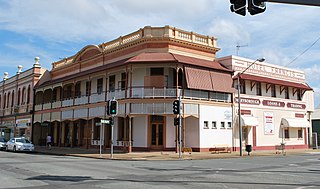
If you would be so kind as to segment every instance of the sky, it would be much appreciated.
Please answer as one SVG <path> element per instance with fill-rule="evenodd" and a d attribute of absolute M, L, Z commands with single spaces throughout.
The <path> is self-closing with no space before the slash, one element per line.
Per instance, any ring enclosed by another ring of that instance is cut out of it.
<path fill-rule="evenodd" d="M 51 63 L 75 54 L 84 47 L 91 44 L 100 44 L 130 33 L 146 26 L 163 26 L 168 25 L 190 31 L 218 38 L 218 46 L 221 50 L 217 53 L 217 57 L 236 55 L 254 60 L 265 56 L 266 62 L 304 71 L 309 85 L 314 89 L 315 107 L 320 105 L 320 7 L 305 6 L 273 3 L 267 3 L 267 10 L 263 13 L 253 16 L 249 15 L 241 16 L 230 11 L 230 1 L 224 0 L 86 0 L 0 0 L 0 78 L 4 72 L 9 72 L 9 77 L 16 74 L 18 65 L 22 65 L 24 71 L 34 65 L 34 57 L 40 57 L 41 66 L 51 70 Z M 241 46 L 237 52 L 237 45 Z"/>

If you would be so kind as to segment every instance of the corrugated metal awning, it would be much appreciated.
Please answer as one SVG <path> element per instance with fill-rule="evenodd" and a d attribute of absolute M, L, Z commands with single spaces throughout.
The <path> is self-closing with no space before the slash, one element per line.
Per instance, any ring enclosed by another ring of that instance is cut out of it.
<path fill-rule="evenodd" d="M 255 81 L 267 83 L 278 85 L 280 85 L 292 87 L 308 90 L 312 90 L 312 88 L 305 83 L 298 83 L 286 81 L 278 79 L 269 78 L 253 75 L 245 74 L 241 74 L 240 78 L 242 79 Z M 237 75 L 233 78 L 235 79 L 239 76 Z"/>
<path fill-rule="evenodd" d="M 231 75 L 228 73 L 219 72 L 215 71 L 207 70 L 197 68 L 187 67 L 186 65 L 185 70 L 185 75 L 187 83 L 187 87 L 192 89 L 196 89 L 214 91 L 222 92 L 231 93 L 235 92 L 234 88 L 232 88 L 232 85 L 233 81 Z"/>
<path fill-rule="evenodd" d="M 233 81 L 231 75 L 226 73 L 218 72 L 216 72 L 210 71 L 211 80 L 213 84 L 213 90 L 216 91 L 222 92 L 233 93 L 235 92 L 235 89 L 231 86 L 233 85 Z"/>
<path fill-rule="evenodd" d="M 206 70 L 198 69 L 189 67 L 185 67 L 185 74 L 188 88 L 195 89 L 206 90 L 213 91 L 213 87 L 210 74 L 210 71 Z"/>

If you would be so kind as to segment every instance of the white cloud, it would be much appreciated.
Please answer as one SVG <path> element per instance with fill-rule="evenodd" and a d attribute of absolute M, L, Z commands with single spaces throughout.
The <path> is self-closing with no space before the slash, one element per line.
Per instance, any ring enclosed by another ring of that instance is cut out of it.
<path fill-rule="evenodd" d="M 86 36 L 89 38 L 103 37 L 104 29 L 108 26 L 108 21 L 113 19 L 96 1 L 82 0 L 70 0 L 66 1 L 60 0 L 51 1 L 33 0 L 26 1 L 12 0 L 13 1 L 8 1 L 6 6 L 0 6 L 0 29 L 3 29 L 36 36 L 58 41 L 62 41 L 81 40 L 81 37 Z"/>
<path fill-rule="evenodd" d="M 43 64 L 50 69 L 52 61 L 57 61 L 59 57 L 70 56 L 74 54 L 87 44 L 102 43 L 137 30 L 147 25 L 156 26 L 169 25 L 183 29 L 207 35 L 211 35 L 218 38 L 218 45 L 221 49 L 218 53 L 218 57 L 236 53 L 236 44 L 249 46 L 240 48 L 239 55 L 253 59 L 264 56 L 268 60 L 266 62 L 285 66 L 314 42 L 319 36 L 319 20 L 320 14 L 319 7 L 286 5 L 267 3 L 267 11 L 259 15 L 242 17 L 230 11 L 230 3 L 226 0 L 138 0 L 100 0 L 30 0 L 26 1 L 16 0 L 0 0 L 0 32 L 4 30 L 27 36 L 30 41 L 14 41 L 6 44 L 6 48 L 13 51 L 12 55 L 4 52 L 0 53 L 2 60 L 0 60 L 1 70 L 6 66 L 5 62 L 11 62 L 15 68 L 18 64 L 33 65 L 33 56 L 40 56 Z M 320 78 L 316 75 L 320 75 L 316 70 L 319 70 L 320 42 L 287 67 L 305 69 L 308 81 L 313 88 L 319 88 Z M 39 39 L 43 40 L 40 45 L 35 41 Z"/>

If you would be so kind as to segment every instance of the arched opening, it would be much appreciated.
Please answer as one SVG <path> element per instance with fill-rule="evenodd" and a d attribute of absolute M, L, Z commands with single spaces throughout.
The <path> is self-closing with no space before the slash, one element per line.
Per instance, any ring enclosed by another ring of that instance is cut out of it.
<path fill-rule="evenodd" d="M 43 102 L 43 91 L 39 91 L 37 92 L 36 93 L 35 104 L 38 105 L 42 104 Z"/>
<path fill-rule="evenodd" d="M 31 96 L 31 87 L 29 84 L 27 94 L 27 104 L 29 104 L 31 99 L 30 100 Z"/>
<path fill-rule="evenodd" d="M 6 94 L 5 92 L 3 99 L 4 97 L 3 102 L 3 106 L 2 106 L 4 110 L 6 107 Z"/>
<path fill-rule="evenodd" d="M 60 101 L 61 101 L 61 96 L 62 98 L 61 94 L 62 92 L 62 88 L 60 85 L 59 87 L 55 87 L 53 90 L 52 99 L 53 102 Z"/>
<path fill-rule="evenodd" d="M 24 86 L 22 90 L 21 103 L 24 104 L 25 104 L 25 99 L 26 93 L 25 95 L 26 91 L 26 89 Z"/>
<path fill-rule="evenodd" d="M 7 100 L 6 108 L 9 108 L 10 98 L 11 93 L 9 92 L 8 91 Z"/>
<path fill-rule="evenodd" d="M 44 103 L 50 103 L 52 100 L 52 89 L 48 89 L 44 91 L 43 102 Z"/>
<path fill-rule="evenodd" d="M 14 101 L 15 97 L 14 94 L 15 96 L 15 91 L 13 89 L 11 99 L 11 107 L 15 106 L 14 105 Z"/>
<path fill-rule="evenodd" d="M 73 86 L 75 85 L 71 84 L 66 84 L 68 85 L 63 86 L 63 99 L 65 100 L 73 98 L 74 94 L 74 90 L 73 92 L 74 87 Z"/>

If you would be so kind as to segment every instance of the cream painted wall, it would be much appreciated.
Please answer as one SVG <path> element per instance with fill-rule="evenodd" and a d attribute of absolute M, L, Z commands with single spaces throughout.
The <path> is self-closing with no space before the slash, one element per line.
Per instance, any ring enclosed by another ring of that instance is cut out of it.
<path fill-rule="evenodd" d="M 145 68 L 134 68 L 132 74 L 132 86 L 140 86 L 138 87 L 144 86 L 144 76 L 146 76 L 147 69 Z"/>
<path fill-rule="evenodd" d="M 148 129 L 147 131 L 148 121 L 147 116 L 143 116 L 139 117 L 134 117 L 133 120 L 133 126 L 132 130 L 133 134 L 133 147 L 148 147 L 147 137 L 148 135 Z"/>
<path fill-rule="evenodd" d="M 175 132 L 176 126 L 173 125 L 173 118 L 175 117 L 170 116 L 166 116 L 166 147 L 168 148 L 172 148 L 176 146 L 175 139 L 176 134 Z"/>
<path fill-rule="evenodd" d="M 199 126 L 199 122 L 198 118 L 196 118 L 191 116 L 186 118 L 185 119 L 185 141 L 186 147 L 196 147 L 196 148 L 200 146 L 200 141 Z"/>
<path fill-rule="evenodd" d="M 299 113 L 301 114 L 304 112 L 294 111 L 289 111 L 281 110 L 280 108 L 276 109 L 267 108 L 263 108 L 261 109 L 251 109 L 252 115 L 258 119 L 259 125 L 255 128 L 257 128 L 256 132 L 257 146 L 268 146 L 279 145 L 282 141 L 282 129 L 280 125 L 281 123 L 281 119 L 284 118 L 293 118 L 295 117 L 295 113 Z M 264 112 L 271 112 L 273 113 L 274 121 L 274 130 L 275 128 L 274 134 L 270 135 L 269 134 L 265 134 L 264 128 Z M 285 139 L 284 142 L 288 145 L 300 145 L 304 144 L 304 138 L 303 139 L 299 139 L 297 138 L 298 128 L 289 128 L 289 133 L 290 139 Z M 304 137 L 304 133 L 303 132 L 303 137 Z M 252 133 L 249 134 L 252 135 Z"/>
<path fill-rule="evenodd" d="M 200 147 L 203 148 L 208 148 L 213 147 L 218 144 L 227 144 L 228 146 L 232 146 L 232 128 L 228 128 L 228 122 L 231 122 L 231 127 L 232 125 L 232 110 L 231 106 L 229 107 L 210 106 L 206 105 L 200 105 L 200 113 L 199 126 L 200 124 L 199 130 L 201 138 L 200 139 Z M 215 129 L 212 128 L 212 122 L 215 121 L 217 125 L 217 128 Z M 204 121 L 208 121 L 208 128 L 204 128 Z M 221 128 L 221 122 L 225 122 L 225 128 Z"/>

